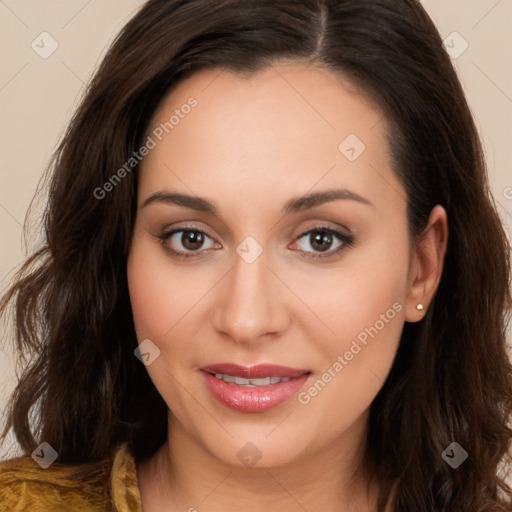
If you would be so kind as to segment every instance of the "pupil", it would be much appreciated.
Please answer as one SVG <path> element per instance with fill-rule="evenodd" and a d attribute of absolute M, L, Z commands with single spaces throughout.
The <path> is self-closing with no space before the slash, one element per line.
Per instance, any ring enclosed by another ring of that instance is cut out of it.
<path fill-rule="evenodd" d="M 328 249 L 332 242 L 332 236 L 330 233 L 323 231 L 325 232 L 317 232 L 317 234 L 313 236 L 312 246 L 316 249 L 322 251 Z"/>
<path fill-rule="evenodd" d="M 182 237 L 182 243 L 184 247 L 190 250 L 198 249 L 202 246 L 203 242 L 203 234 L 199 232 L 193 231 L 184 231 Z"/>

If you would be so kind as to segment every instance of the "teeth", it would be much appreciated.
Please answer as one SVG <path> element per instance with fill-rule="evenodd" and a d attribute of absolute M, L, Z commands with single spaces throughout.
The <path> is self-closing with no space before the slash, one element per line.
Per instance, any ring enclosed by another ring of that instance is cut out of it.
<path fill-rule="evenodd" d="M 251 383 L 257 386 L 263 386 L 270 385 L 271 378 L 269 377 L 265 378 L 251 379 Z"/>
<path fill-rule="evenodd" d="M 236 376 L 237 377 L 226 374 L 216 373 L 215 376 L 218 379 L 228 383 L 233 383 L 240 386 L 251 387 L 266 386 L 279 383 L 280 382 L 288 382 L 290 379 L 290 377 L 272 377 L 260 378 L 248 379 Z"/>
<path fill-rule="evenodd" d="M 216 374 L 216 377 L 225 381 L 226 382 L 230 383 L 234 383 L 235 381 L 235 377 L 225 374 L 226 375 L 220 374 Z"/>

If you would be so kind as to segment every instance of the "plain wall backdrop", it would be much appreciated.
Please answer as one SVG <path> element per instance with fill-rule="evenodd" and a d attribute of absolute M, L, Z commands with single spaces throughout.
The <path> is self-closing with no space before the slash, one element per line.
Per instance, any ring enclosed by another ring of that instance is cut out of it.
<path fill-rule="evenodd" d="M 1 65 L 0 70 L 0 155 L 0 223 L 2 236 L 0 258 L 0 290 L 4 290 L 16 267 L 26 256 L 22 233 L 22 228 L 26 212 L 40 178 L 92 74 L 113 38 L 143 2 L 137 0 L 0 0 Z M 512 16 L 512 0 L 423 0 L 423 4 L 436 24 L 460 76 L 485 146 L 491 187 L 500 213 L 510 232 L 512 225 L 512 139 L 511 135 L 512 107 L 512 32 L 509 27 Z M 16 382 L 13 354 L 9 344 L 0 344 L 0 411 L 4 410 Z M 16 455 L 16 448 L 11 440 L 0 451 L 0 459 Z M 40 241 L 38 233 L 39 224 L 37 217 L 29 250 L 37 246 Z M 44 204 L 44 194 L 37 204 L 36 213 Z M 2 340 L 7 339 L 6 329 L 0 326 Z"/>

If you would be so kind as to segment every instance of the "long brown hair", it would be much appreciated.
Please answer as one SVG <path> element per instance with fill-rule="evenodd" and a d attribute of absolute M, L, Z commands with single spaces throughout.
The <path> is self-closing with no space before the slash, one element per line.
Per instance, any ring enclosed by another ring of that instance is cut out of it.
<path fill-rule="evenodd" d="M 41 440 L 51 443 L 64 463 L 94 462 L 108 456 L 121 441 L 128 441 L 138 459 L 151 455 L 167 438 L 167 407 L 133 352 L 137 345 L 127 285 L 126 262 L 136 207 L 137 183 L 135 167 L 102 199 L 95 194 L 140 147 L 157 106 L 176 84 L 199 69 L 216 68 L 250 74 L 284 58 L 321 65 L 348 78 L 381 105 L 390 125 L 389 143 L 395 171 L 407 190 L 408 215 L 411 237 L 420 237 L 433 206 L 441 203 L 448 213 L 450 235 L 442 280 L 425 318 L 417 324 L 406 323 L 391 373 L 371 406 L 366 468 L 380 483 L 379 511 L 383 509 L 395 482 L 394 512 L 509 511 L 512 494 L 499 472 L 500 462 L 507 461 L 512 432 L 509 425 L 512 408 L 512 369 L 507 354 L 505 332 L 511 307 L 509 245 L 489 191 L 481 144 L 462 88 L 436 28 L 417 0 L 149 0 L 122 30 L 98 69 L 48 169 L 49 193 L 44 219 L 46 243 L 25 262 L 2 301 L 1 312 L 13 307 L 17 353 L 32 356 L 13 394 L 3 436 L 12 428 L 22 449 L 29 454 Z M 454 440 L 466 450 L 469 458 L 455 470 L 440 455 Z"/>

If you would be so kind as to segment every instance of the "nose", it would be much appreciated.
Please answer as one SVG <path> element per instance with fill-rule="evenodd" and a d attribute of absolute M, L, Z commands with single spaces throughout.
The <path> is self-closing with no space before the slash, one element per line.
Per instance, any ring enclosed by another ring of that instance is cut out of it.
<path fill-rule="evenodd" d="M 282 282 L 276 277 L 275 272 L 268 267 L 268 260 L 265 250 L 255 261 L 248 263 L 235 252 L 233 267 L 224 280 L 218 291 L 214 315 L 214 325 L 217 330 L 240 344 L 253 343 L 266 340 L 271 336 L 275 337 L 283 333 L 291 321 L 287 304 L 290 299 L 291 294 Z"/>

